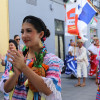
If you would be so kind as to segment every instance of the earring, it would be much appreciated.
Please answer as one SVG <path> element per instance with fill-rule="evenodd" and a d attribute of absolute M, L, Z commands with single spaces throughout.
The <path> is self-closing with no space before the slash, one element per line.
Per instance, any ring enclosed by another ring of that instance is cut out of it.
<path fill-rule="evenodd" d="M 40 48 L 43 48 L 43 44 L 41 40 L 40 41 Z"/>

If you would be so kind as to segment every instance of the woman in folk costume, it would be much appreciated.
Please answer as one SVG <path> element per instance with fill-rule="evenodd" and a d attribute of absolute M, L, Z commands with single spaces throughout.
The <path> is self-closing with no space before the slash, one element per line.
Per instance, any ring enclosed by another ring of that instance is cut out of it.
<path fill-rule="evenodd" d="M 44 23 L 41 19 L 34 16 L 26 16 L 23 21 L 22 26 L 21 32 L 22 34 L 22 39 L 25 44 L 28 48 L 25 57 L 19 53 L 15 50 L 8 51 L 10 55 L 7 55 L 8 57 L 12 59 L 12 60 L 13 61 L 9 60 L 13 65 L 14 70 L 13 75 L 9 77 L 9 75 L 8 73 L 7 79 L 5 79 L 2 86 L 4 85 L 4 90 L 7 92 L 11 92 L 10 99 L 11 100 L 62 100 L 61 95 L 61 69 L 63 65 L 64 65 L 62 60 L 53 54 L 47 52 L 47 51 L 43 43 L 48 36 L 49 38 L 50 33 L 48 29 L 46 27 Z"/>
<path fill-rule="evenodd" d="M 2 76 L 0 83 L 0 89 L 4 94 L 4 100 L 9 100 L 9 93 L 4 93 L 6 92 L 2 91 L 2 85 L 1 85 L 5 77 L 6 73 L 10 72 L 12 69 L 13 71 L 12 67 L 13 69 L 12 62 L 11 64 L 8 60 L 7 62 L 7 56 L 6 54 L 5 59 L 0 53 L 0 59 L 2 60 L 1 64 L 3 65 L 1 66 L 5 66 L 4 74 Z M 16 49 L 14 50 L 18 50 L 18 48 L 17 44 L 15 40 L 10 39 L 9 42 L 9 50 Z"/>
<path fill-rule="evenodd" d="M 69 47 L 68 51 L 68 55 L 67 56 L 66 55 L 67 59 L 65 59 L 66 65 L 67 66 L 65 72 L 67 75 L 71 74 L 71 78 L 75 78 L 77 75 L 77 61 L 74 60 L 75 55 L 76 57 L 75 48 L 75 43 L 73 41 Z"/>
<path fill-rule="evenodd" d="M 96 58 L 99 54 L 100 56 L 100 52 L 99 39 L 96 37 L 94 37 L 93 40 L 94 40 L 93 45 L 92 43 L 88 49 L 89 53 L 90 53 L 89 58 L 90 56 L 90 70 L 89 75 L 92 76 L 96 73 L 96 71 L 98 64 L 98 60 Z"/>

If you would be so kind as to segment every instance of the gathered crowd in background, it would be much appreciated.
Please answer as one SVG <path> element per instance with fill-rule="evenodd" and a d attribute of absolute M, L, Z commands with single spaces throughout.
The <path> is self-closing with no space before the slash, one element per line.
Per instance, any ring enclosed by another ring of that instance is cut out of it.
<path fill-rule="evenodd" d="M 78 78 L 78 83 L 74 85 L 76 86 L 74 87 L 81 86 L 79 87 L 84 87 L 86 85 L 85 80 L 86 82 L 86 78 L 87 76 L 91 76 L 95 75 L 96 77 L 95 82 L 98 86 L 96 98 L 96 100 L 100 100 L 100 70 L 99 66 L 100 62 L 99 63 L 100 59 L 100 47 L 99 38 L 97 37 L 93 37 L 93 39 L 89 47 L 86 49 L 84 46 L 85 41 L 81 40 L 83 39 L 78 39 L 76 44 L 71 38 L 68 51 L 68 55 L 66 55 L 65 64 L 65 68 L 66 66 L 65 72 L 67 75 L 71 75 L 71 78 Z M 83 83 L 80 83 L 80 78 L 83 77 Z M 89 72 L 88 70 L 89 68 Z"/>

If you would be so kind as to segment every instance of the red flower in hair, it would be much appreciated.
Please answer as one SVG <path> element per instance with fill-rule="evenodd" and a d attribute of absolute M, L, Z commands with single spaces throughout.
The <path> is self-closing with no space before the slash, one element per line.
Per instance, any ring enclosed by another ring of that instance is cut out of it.
<path fill-rule="evenodd" d="M 46 39 L 46 37 L 44 37 L 43 40 L 44 42 Z"/>

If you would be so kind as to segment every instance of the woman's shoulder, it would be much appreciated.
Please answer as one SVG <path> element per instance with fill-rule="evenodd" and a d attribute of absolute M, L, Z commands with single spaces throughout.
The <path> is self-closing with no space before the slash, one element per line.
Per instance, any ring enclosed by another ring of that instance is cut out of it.
<path fill-rule="evenodd" d="M 64 64 L 63 60 L 59 58 L 59 57 L 52 53 L 47 53 L 44 58 L 44 63 L 48 65 L 51 64 L 57 64 L 61 67 L 65 66 L 64 65 Z"/>
<path fill-rule="evenodd" d="M 61 60 L 59 57 L 52 53 L 47 53 L 44 58 L 44 59 L 53 60 L 57 60 L 57 61 Z"/>

